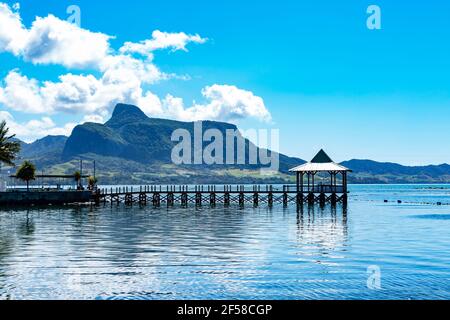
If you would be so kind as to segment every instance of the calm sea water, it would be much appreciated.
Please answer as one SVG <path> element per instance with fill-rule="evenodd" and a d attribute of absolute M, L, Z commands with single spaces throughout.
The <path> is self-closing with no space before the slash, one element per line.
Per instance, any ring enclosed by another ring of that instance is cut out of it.
<path fill-rule="evenodd" d="M 353 186 L 347 211 L 338 206 L 333 210 L 331 206 L 306 208 L 299 215 L 294 207 L 275 206 L 271 211 L 265 207 L 240 209 L 236 207 L 155 209 L 151 207 L 108 206 L 99 208 L 79 207 L 0 211 L 0 299 L 450 299 L 450 204 L 450 186 L 392 186 Z M 373 285 L 373 274 L 367 270 L 380 270 L 380 288 L 368 289 L 368 280 Z"/>

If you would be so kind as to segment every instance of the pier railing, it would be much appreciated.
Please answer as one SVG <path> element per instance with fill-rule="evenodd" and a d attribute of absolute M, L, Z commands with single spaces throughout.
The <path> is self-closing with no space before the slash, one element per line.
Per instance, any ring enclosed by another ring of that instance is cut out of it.
<path fill-rule="evenodd" d="M 290 203 L 324 203 L 329 202 L 334 203 L 347 201 L 347 195 L 342 188 L 335 186 L 323 185 L 319 185 L 302 192 L 297 192 L 297 186 L 293 185 L 200 185 L 168 185 L 164 186 L 115 187 L 111 188 L 103 188 L 98 190 L 95 197 L 96 203 L 122 203 L 129 204 L 138 203 L 144 205 L 150 203 L 155 206 L 159 206 L 163 203 L 169 206 L 179 203 L 183 205 L 194 203 L 197 205 L 208 204 L 214 205 L 220 203 L 227 205 L 234 203 L 242 205 L 246 203 L 251 203 L 257 206 L 261 203 L 267 203 L 270 207 L 275 203 L 280 203 L 287 205 Z"/>

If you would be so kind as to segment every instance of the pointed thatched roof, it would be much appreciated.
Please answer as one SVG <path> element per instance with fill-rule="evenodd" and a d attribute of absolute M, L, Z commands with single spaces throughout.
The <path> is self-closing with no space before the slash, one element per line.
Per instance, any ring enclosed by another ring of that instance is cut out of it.
<path fill-rule="evenodd" d="M 341 165 L 336 163 L 328 156 L 324 150 L 320 150 L 316 156 L 309 162 L 300 166 L 294 168 L 289 171 L 294 172 L 319 172 L 323 171 L 330 172 L 334 172 L 351 171 L 351 170 Z"/>
<path fill-rule="evenodd" d="M 311 163 L 332 163 L 333 161 L 325 152 L 322 148 L 318 153 L 310 162 Z"/>

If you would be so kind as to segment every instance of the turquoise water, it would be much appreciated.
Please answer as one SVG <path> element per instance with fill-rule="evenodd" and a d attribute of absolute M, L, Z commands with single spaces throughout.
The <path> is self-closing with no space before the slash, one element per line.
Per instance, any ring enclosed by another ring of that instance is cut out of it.
<path fill-rule="evenodd" d="M 411 186 L 405 185 L 373 186 L 352 186 L 347 211 L 338 205 L 334 210 L 331 206 L 306 208 L 298 214 L 295 207 L 254 208 L 249 206 L 244 209 L 216 207 L 161 209 L 118 206 L 92 207 L 77 207 L 0 211 L 0 299 L 450 299 L 450 186 Z M 373 285 L 370 270 L 379 270 L 379 285 L 368 287 L 368 282 Z"/>

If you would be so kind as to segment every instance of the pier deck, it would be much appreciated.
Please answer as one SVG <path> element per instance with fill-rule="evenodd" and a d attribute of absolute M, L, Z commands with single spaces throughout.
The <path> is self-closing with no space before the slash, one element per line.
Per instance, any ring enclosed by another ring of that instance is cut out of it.
<path fill-rule="evenodd" d="M 225 205 L 236 204 L 242 205 L 251 204 L 258 206 L 262 204 L 272 206 L 278 203 L 286 206 L 291 203 L 296 204 L 313 204 L 317 203 L 324 204 L 328 203 L 335 204 L 340 202 L 346 205 L 347 201 L 347 193 L 342 188 L 331 186 L 317 186 L 307 192 L 299 192 L 295 186 L 274 186 L 270 185 L 264 186 L 234 186 L 227 185 L 223 186 L 142 186 L 138 188 L 126 187 L 122 187 L 106 189 L 99 189 L 95 197 L 96 204 L 105 203 L 117 204 L 122 203 L 129 205 L 137 204 L 142 205 L 151 205 L 158 207 L 163 205 L 172 206 L 179 204 L 186 207 L 188 204 L 203 205 L 212 205 L 221 204 Z"/>

